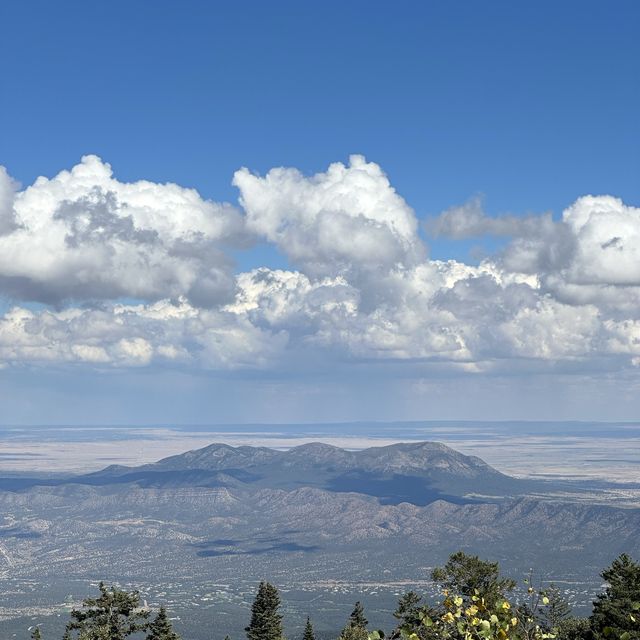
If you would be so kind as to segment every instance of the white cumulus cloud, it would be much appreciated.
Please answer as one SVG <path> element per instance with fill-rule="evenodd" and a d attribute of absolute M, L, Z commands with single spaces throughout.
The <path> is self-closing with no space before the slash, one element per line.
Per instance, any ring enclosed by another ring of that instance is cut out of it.
<path fill-rule="evenodd" d="M 67 300 L 113 299 L 123 297 L 151 300 L 185 296 L 198 305 L 209 306 L 233 296 L 234 283 L 230 265 L 222 250 L 225 244 L 237 241 L 243 232 L 242 215 L 232 206 L 203 200 L 196 191 L 173 184 L 159 184 L 146 181 L 123 183 L 113 177 L 110 166 L 95 156 L 85 156 L 79 164 L 51 179 L 41 178 L 25 190 L 12 194 L 5 174 L 0 173 L 0 290 L 14 298 L 58 304 Z"/>
<path fill-rule="evenodd" d="M 71 309 L 59 312 L 47 310 L 36 312 L 20 307 L 13 307 L 0 318 L 0 363 L 12 365 L 26 363 L 41 365 L 60 363 L 90 364 L 101 367 L 138 367 L 152 364 L 210 369 L 228 369 L 263 368 L 274 363 L 286 344 L 286 333 L 258 328 L 241 315 L 193 307 L 184 299 L 177 302 L 162 301 L 146 305 L 111 305 L 103 309 Z"/>
<path fill-rule="evenodd" d="M 538 367 L 622 369 L 640 365 L 640 210 L 609 196 L 582 196 L 555 221 L 550 214 L 491 218 L 484 213 L 479 199 L 445 212 L 429 226 L 432 233 L 458 239 L 489 234 L 508 237 L 507 247 L 478 265 L 428 259 L 413 210 L 395 191 L 381 168 L 357 155 L 309 178 L 295 169 L 275 168 L 261 178 L 243 169 L 234 174 L 242 208 L 205 201 L 194 191 L 176 185 L 117 181 L 103 161 L 90 155 L 74 168 L 19 191 L 4 172 L 0 179 L 0 290 L 16 298 L 51 303 L 35 310 L 20 302 L 0 316 L 0 365 L 68 363 L 96 367 L 174 367 L 222 370 L 254 369 L 288 371 L 369 363 L 470 372 L 524 370 Z M 235 275 L 223 251 L 249 237 L 270 241 L 289 259 L 296 269 L 271 269 L 268 265 Z"/>
<path fill-rule="evenodd" d="M 246 168 L 236 172 L 233 183 L 240 191 L 240 201 L 245 210 L 249 229 L 271 241 L 306 273 L 315 277 L 333 276 L 363 271 L 388 270 L 398 265 L 411 265 L 423 257 L 423 247 L 417 236 L 417 222 L 414 212 L 396 192 L 379 166 L 356 155 L 351 157 L 349 165 L 334 163 L 324 172 L 307 178 L 295 169 L 274 168 L 264 177 L 253 175 Z"/>

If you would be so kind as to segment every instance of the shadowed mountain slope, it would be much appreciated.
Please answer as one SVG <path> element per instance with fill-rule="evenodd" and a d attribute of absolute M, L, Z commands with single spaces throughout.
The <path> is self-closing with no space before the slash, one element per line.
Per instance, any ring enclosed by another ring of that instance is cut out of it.
<path fill-rule="evenodd" d="M 506 476 L 476 457 L 464 455 L 442 444 L 433 442 L 397 444 L 352 451 L 321 443 L 308 443 L 285 451 L 249 446 L 233 447 L 223 444 L 215 444 L 138 467 L 113 466 L 96 473 L 75 478 L 74 482 L 89 484 L 103 484 L 131 482 L 148 486 L 218 486 L 285 489 L 290 490 L 305 486 L 319 488 L 333 492 L 353 492 L 378 497 L 383 503 L 394 504 L 405 502 L 422 505 L 441 499 L 456 503 L 476 500 L 480 493 L 485 500 L 524 495 L 533 489 L 540 490 L 543 485 Z"/>

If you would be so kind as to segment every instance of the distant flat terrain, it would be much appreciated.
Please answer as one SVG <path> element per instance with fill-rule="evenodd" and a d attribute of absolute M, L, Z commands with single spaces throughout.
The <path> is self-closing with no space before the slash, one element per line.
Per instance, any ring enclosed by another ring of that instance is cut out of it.
<path fill-rule="evenodd" d="M 466 454 L 478 456 L 505 473 L 518 477 L 560 478 L 619 483 L 636 483 L 640 481 L 640 423 L 528 422 L 393 422 L 392 423 L 205 425 L 190 426 L 170 425 L 148 426 L 54 426 L 24 427 L 0 426 L 0 473 L 67 472 L 95 471 L 109 464 L 139 465 L 187 450 L 202 447 L 214 441 L 234 445 L 250 445 L 286 449 L 307 442 L 320 441 L 351 450 L 396 443 L 428 440 L 441 442 Z"/>

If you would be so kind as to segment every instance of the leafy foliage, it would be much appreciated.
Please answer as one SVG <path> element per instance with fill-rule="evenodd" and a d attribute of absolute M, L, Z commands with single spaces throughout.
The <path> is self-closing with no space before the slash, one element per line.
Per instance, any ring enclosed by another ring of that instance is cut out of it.
<path fill-rule="evenodd" d="M 507 600 L 502 598 L 488 603 L 478 590 L 467 598 L 445 591 L 441 614 L 434 618 L 424 613 L 421 617 L 420 626 L 428 629 L 433 637 L 443 640 L 522 640 L 523 622 L 516 608 Z M 544 633 L 539 627 L 535 627 L 535 631 L 528 636 L 532 640 L 544 640 L 555 637 Z M 408 640 L 418 640 L 420 636 L 419 629 L 405 628 L 402 635 Z"/>
<path fill-rule="evenodd" d="M 435 607 L 421 606 L 421 598 L 412 592 L 403 596 L 394 615 L 403 622 L 400 630 L 405 639 L 414 640 L 544 640 L 556 637 L 550 624 L 563 620 L 569 613 L 568 604 L 562 599 L 559 591 L 552 586 L 546 591 L 534 589 L 528 579 L 528 600 L 518 604 L 512 603 L 507 596 L 516 586 L 513 580 L 501 576 L 498 563 L 487 562 L 459 551 L 451 556 L 445 566 L 434 570 L 431 577 L 442 585 L 444 598 L 441 604 Z"/>
<path fill-rule="evenodd" d="M 500 600 L 504 600 L 507 594 L 515 588 L 516 583 L 511 579 L 500 576 L 498 562 L 483 561 L 477 556 L 468 555 L 461 551 L 451 555 L 444 566 L 435 568 L 432 572 L 432 579 L 449 592 L 458 594 L 467 601 L 474 595 L 484 599 L 488 607 L 492 607 Z"/>

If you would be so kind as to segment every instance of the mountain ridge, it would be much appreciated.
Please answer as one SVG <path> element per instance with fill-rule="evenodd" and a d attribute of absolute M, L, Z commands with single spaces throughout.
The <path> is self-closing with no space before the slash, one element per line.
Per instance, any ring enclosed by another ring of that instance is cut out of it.
<path fill-rule="evenodd" d="M 276 461 L 284 463 L 293 459 L 297 462 L 320 463 L 328 461 L 354 464 L 367 462 L 369 466 L 375 467 L 375 460 L 383 458 L 387 461 L 386 469 L 426 469 L 417 463 L 415 452 L 425 453 L 426 461 L 449 459 L 458 462 L 458 470 L 465 468 L 480 470 L 509 477 L 489 465 L 479 457 L 463 454 L 448 446 L 438 442 L 426 441 L 401 443 L 360 449 L 346 449 L 318 441 L 313 441 L 284 450 L 244 445 L 235 447 L 224 443 L 213 443 L 201 448 L 166 457 L 152 463 L 136 466 L 113 465 L 89 475 L 94 475 L 110 471 L 165 468 L 169 469 L 194 468 L 217 470 L 228 468 L 241 462 L 251 466 L 270 461 Z"/>
<path fill-rule="evenodd" d="M 250 492 L 263 488 L 291 490 L 301 486 L 310 486 L 333 492 L 353 492 L 373 496 L 386 503 L 395 504 L 402 502 L 424 505 L 437 499 L 444 499 L 454 503 L 478 501 L 478 488 L 482 489 L 482 500 L 495 500 L 548 491 L 551 485 L 548 481 L 522 480 L 503 474 L 476 456 L 469 456 L 438 442 L 422 441 L 398 443 L 356 450 L 345 449 L 320 442 L 310 442 L 284 450 L 243 445 L 235 447 L 224 443 L 215 443 L 138 466 L 111 465 L 92 473 L 53 479 L 0 478 L 0 490 L 24 490 L 34 486 L 55 486 L 67 484 L 103 485 L 132 484 L 149 488 L 173 488 L 183 486 L 223 487 Z"/>
<path fill-rule="evenodd" d="M 156 462 L 135 467 L 111 466 L 94 473 L 76 477 L 72 481 L 91 484 L 129 481 L 152 485 L 162 482 L 171 485 L 197 484 L 207 486 L 224 486 L 252 485 L 256 487 L 292 489 L 301 486 L 311 486 L 331 491 L 365 493 L 393 503 L 404 501 L 425 505 L 434 499 L 443 498 L 455 502 L 475 500 L 470 495 L 481 485 L 487 498 L 499 499 L 505 496 L 523 495 L 533 487 L 531 482 L 513 478 L 495 469 L 476 456 L 467 456 L 439 442 L 421 441 L 350 450 L 319 442 L 309 442 L 286 450 L 246 446 L 235 447 L 222 443 L 213 443 L 204 447 L 164 458 Z"/>

